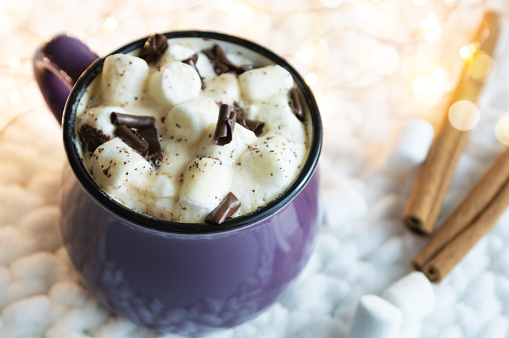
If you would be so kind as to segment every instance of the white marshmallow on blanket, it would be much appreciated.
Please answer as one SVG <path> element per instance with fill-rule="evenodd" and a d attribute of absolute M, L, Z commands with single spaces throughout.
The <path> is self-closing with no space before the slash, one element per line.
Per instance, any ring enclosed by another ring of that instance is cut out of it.
<path fill-rule="evenodd" d="M 434 129 L 429 121 L 422 119 L 413 119 L 404 125 L 396 140 L 395 144 L 386 159 L 386 165 L 387 169 L 393 172 L 402 174 L 410 171 L 424 162 L 426 158 L 434 136 Z"/>
<path fill-rule="evenodd" d="M 265 101 L 276 95 L 287 95 L 288 91 L 293 87 L 293 79 L 290 73 L 282 67 L 278 65 L 272 65 L 251 70 L 240 75 L 238 79 L 243 97 L 252 102 L 258 102 Z"/>
<path fill-rule="evenodd" d="M 402 320 L 402 315 L 399 309 L 384 299 L 375 295 L 364 295 L 361 298 L 357 306 L 350 328 L 348 338 L 394 338 L 398 337 L 399 332 Z"/>
<path fill-rule="evenodd" d="M 326 224 L 332 226 L 356 220 L 363 217 L 367 214 L 367 206 L 366 202 L 359 192 L 349 185 L 342 185 L 332 193 L 325 195 L 323 201 L 326 220 Z"/>
<path fill-rule="evenodd" d="M 103 102 L 113 105 L 125 105 L 135 102 L 141 97 L 149 71 L 149 67 L 146 61 L 140 58 L 129 55 L 119 54 L 109 56 L 105 59 L 103 67 L 101 80 L 102 84 L 102 90 Z"/>
<path fill-rule="evenodd" d="M 432 284 L 422 272 L 415 271 L 406 275 L 391 286 L 384 292 L 382 296 L 401 310 L 404 324 L 406 325 L 420 321 L 427 317 L 433 310 L 435 306 L 435 293 Z"/>
<path fill-rule="evenodd" d="M 200 77 L 193 67 L 179 61 L 173 61 L 160 68 L 149 76 L 148 85 L 149 91 L 154 99 L 162 105 L 173 107 L 191 99 L 199 95 L 202 86 Z"/>

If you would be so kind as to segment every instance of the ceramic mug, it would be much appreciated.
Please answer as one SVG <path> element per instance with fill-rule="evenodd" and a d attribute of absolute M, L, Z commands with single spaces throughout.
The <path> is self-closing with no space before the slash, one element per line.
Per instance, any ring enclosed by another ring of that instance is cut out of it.
<path fill-rule="evenodd" d="M 45 100 L 57 118 L 62 120 L 63 140 L 68 161 L 63 170 L 60 191 L 60 228 L 64 244 L 74 265 L 86 286 L 106 307 L 140 325 L 160 331 L 191 335 L 207 333 L 218 329 L 232 327 L 252 318 L 278 300 L 305 265 L 312 251 L 320 220 L 319 203 L 319 175 L 316 169 L 322 142 L 322 128 L 320 114 L 313 94 L 300 75 L 283 59 L 261 46 L 237 37 L 213 32 L 193 31 L 179 31 L 165 34 L 171 44 L 171 38 L 189 37 L 206 38 L 236 44 L 253 51 L 288 70 L 302 93 L 312 127 L 309 155 L 296 180 L 277 198 L 254 212 L 228 220 L 219 226 L 204 223 L 188 224 L 160 220 L 134 212 L 109 197 L 88 174 L 78 154 L 74 123 L 77 106 L 88 85 L 101 72 L 104 58 L 100 58 L 79 40 L 65 35 L 57 36 L 36 51 L 33 62 L 35 76 Z M 112 53 L 128 53 L 143 46 L 147 37 L 124 46 Z"/>

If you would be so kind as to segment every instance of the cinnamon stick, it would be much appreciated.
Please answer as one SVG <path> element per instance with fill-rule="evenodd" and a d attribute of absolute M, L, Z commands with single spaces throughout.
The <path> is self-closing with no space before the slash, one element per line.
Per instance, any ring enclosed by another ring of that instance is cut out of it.
<path fill-rule="evenodd" d="M 471 192 L 418 253 L 412 261 L 413 266 L 418 270 L 423 270 L 433 258 L 447 245 L 464 230 L 473 223 L 494 199 L 497 194 L 509 178 L 509 147 L 499 158 Z"/>
<path fill-rule="evenodd" d="M 505 151 L 502 155 L 451 217 L 432 238 L 424 248 L 417 255 L 413 262 L 415 267 L 421 270 L 433 282 L 440 282 L 480 239 L 490 231 L 502 213 L 506 210 L 509 205 L 509 150 Z"/>
<path fill-rule="evenodd" d="M 403 216 L 403 223 L 411 230 L 417 233 L 428 235 L 432 233 L 444 200 L 452 180 L 459 159 L 468 140 L 469 132 L 459 130 L 453 127 L 449 121 L 448 108 L 444 115 L 441 127 L 431 146 L 426 160 L 422 167 L 420 175 L 412 192 Z M 475 36 L 474 41 L 479 43 L 479 50 L 489 55 L 493 54 L 500 27 L 499 16 L 493 12 L 486 12 L 478 31 Z M 484 82 L 473 78 L 469 75 L 468 69 L 472 66 L 469 59 L 465 64 L 462 75 L 451 100 L 449 107 L 456 102 L 462 100 L 468 100 L 474 103 L 478 101 L 483 88 Z"/>

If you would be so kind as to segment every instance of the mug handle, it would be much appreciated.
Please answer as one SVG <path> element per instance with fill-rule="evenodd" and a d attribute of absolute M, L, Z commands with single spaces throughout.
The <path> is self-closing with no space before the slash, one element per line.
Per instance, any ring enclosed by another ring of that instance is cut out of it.
<path fill-rule="evenodd" d="M 80 76 L 95 60 L 99 58 L 97 54 L 90 50 L 84 43 L 77 39 L 66 35 L 58 35 L 36 50 L 32 60 L 34 74 L 40 90 L 46 102 L 56 119 L 61 123 L 65 103 L 74 84 Z"/>

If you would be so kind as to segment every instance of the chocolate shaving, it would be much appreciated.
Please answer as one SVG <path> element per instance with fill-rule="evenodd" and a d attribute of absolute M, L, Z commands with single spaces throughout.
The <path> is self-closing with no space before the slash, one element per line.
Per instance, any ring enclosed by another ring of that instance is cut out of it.
<path fill-rule="evenodd" d="M 155 121 L 153 117 L 132 115 L 112 112 L 110 116 L 111 122 L 116 125 L 125 125 L 130 128 L 144 128 L 153 127 Z"/>
<path fill-rule="evenodd" d="M 233 193 L 229 192 L 227 195 L 211 213 L 206 217 L 205 221 L 211 223 L 220 224 L 224 222 L 228 218 L 231 216 L 240 208 L 241 204 L 237 197 Z"/>
<path fill-rule="evenodd" d="M 149 36 L 147 40 L 141 50 L 139 56 L 141 58 L 148 62 L 148 63 L 157 61 L 162 54 L 164 53 L 168 46 L 167 39 L 163 34 L 156 34 Z"/>
<path fill-rule="evenodd" d="M 229 61 L 224 51 L 220 46 L 216 44 L 212 48 L 208 49 L 202 51 L 209 59 L 212 63 L 214 70 L 218 76 L 226 72 L 235 70 L 238 68 L 234 64 Z"/>
<path fill-rule="evenodd" d="M 202 88 L 203 90 L 205 87 L 204 79 L 201 75 L 196 65 L 197 63 L 198 58 L 198 54 L 193 54 L 191 57 L 183 61 L 182 62 L 191 66 L 194 68 L 201 80 Z"/>
<path fill-rule="evenodd" d="M 97 147 L 109 140 L 110 136 L 105 134 L 100 130 L 93 127 L 85 123 L 80 129 L 78 133 L 81 142 L 86 150 L 93 153 Z"/>
<path fill-rule="evenodd" d="M 149 147 L 149 143 L 141 137 L 138 132 L 132 130 L 125 125 L 120 125 L 115 131 L 115 135 L 121 138 L 124 142 L 130 146 L 142 156 L 144 156 L 147 154 Z"/>
<path fill-rule="evenodd" d="M 214 143 L 217 145 L 224 145 L 229 144 L 232 140 L 235 123 L 237 114 L 236 111 L 231 109 L 229 105 L 225 104 L 221 104 L 219 111 L 218 121 L 216 127 L 214 137 Z"/>
<path fill-rule="evenodd" d="M 146 141 L 149 145 L 148 156 L 149 160 L 151 160 L 157 169 L 161 164 L 163 159 L 163 156 L 158 138 L 157 131 L 155 127 L 150 128 L 140 129 L 138 132 L 142 139 Z"/>
<path fill-rule="evenodd" d="M 296 88 L 292 88 L 289 92 L 289 99 L 290 97 L 289 104 L 291 109 L 294 114 L 300 121 L 304 121 L 306 119 L 305 118 L 300 99 L 298 92 Z"/>
<path fill-rule="evenodd" d="M 235 71 L 236 74 L 239 75 L 243 73 L 254 69 L 255 68 L 254 65 L 242 65 L 238 67 L 237 68 Z"/>
<path fill-rule="evenodd" d="M 263 132 L 264 127 L 265 123 L 262 121 L 255 120 L 251 120 L 237 114 L 236 118 L 236 122 L 247 129 L 253 131 L 258 138 Z"/>

